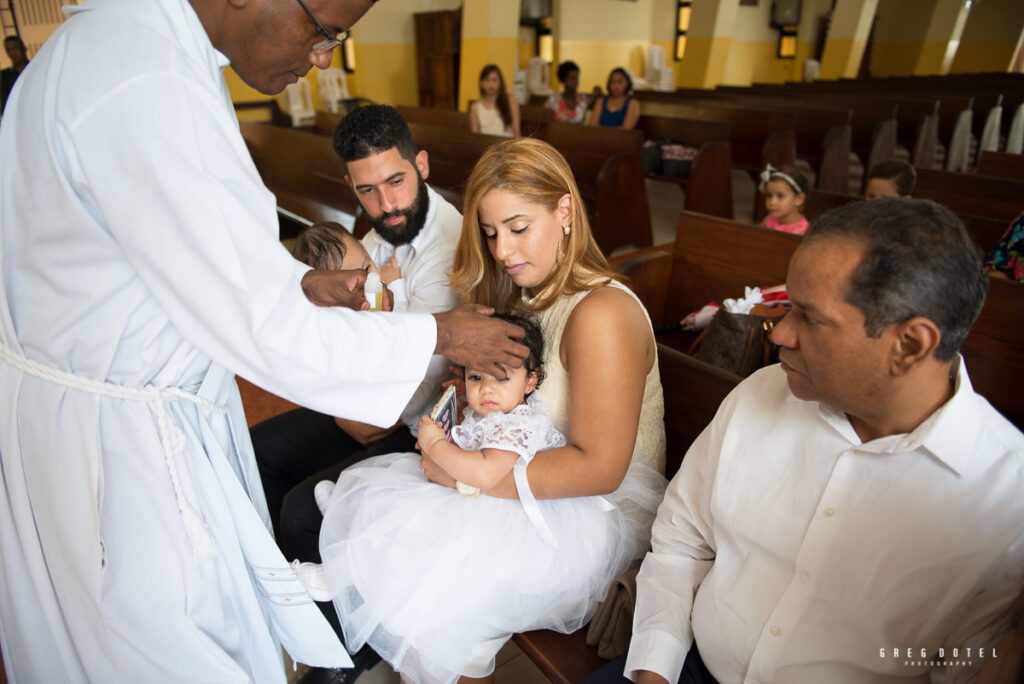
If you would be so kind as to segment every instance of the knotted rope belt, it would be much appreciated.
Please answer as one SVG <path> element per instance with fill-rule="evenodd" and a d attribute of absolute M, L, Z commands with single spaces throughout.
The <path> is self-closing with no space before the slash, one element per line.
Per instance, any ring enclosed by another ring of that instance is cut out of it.
<path fill-rule="evenodd" d="M 68 388 L 102 396 L 147 403 L 155 414 L 166 465 L 173 489 L 178 509 L 182 517 L 187 538 L 194 555 L 204 557 L 216 554 L 216 548 L 201 517 L 185 496 L 175 458 L 183 450 L 185 439 L 183 432 L 173 424 L 166 408 L 167 401 L 189 401 L 209 413 L 226 414 L 227 410 L 181 388 L 148 386 L 132 387 L 85 378 L 46 365 L 30 359 L 0 344 L 0 360 L 27 374 Z"/>

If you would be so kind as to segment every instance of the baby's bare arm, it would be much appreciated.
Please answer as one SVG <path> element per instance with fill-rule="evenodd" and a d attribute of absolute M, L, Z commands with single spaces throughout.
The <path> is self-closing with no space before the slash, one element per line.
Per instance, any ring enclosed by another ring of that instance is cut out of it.
<path fill-rule="evenodd" d="M 439 426 L 425 416 L 420 421 L 420 428 L 419 442 L 422 453 L 455 479 L 465 484 L 483 489 L 490 489 L 503 479 L 511 470 L 518 458 L 518 453 L 506 450 L 489 448 L 473 451 L 463 449 L 447 440 Z"/>

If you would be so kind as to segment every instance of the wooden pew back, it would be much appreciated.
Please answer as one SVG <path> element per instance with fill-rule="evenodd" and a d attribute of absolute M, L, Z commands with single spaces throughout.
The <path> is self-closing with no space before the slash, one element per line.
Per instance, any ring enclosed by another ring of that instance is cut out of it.
<path fill-rule="evenodd" d="M 651 91 L 643 91 L 638 94 L 642 111 L 647 102 L 703 104 L 708 106 L 787 113 L 793 117 L 793 129 L 796 136 L 797 154 L 799 158 L 807 160 L 816 170 L 816 187 L 843 192 L 847 191 L 849 180 L 849 156 L 852 146 L 851 110 L 838 107 L 829 107 L 820 103 L 808 104 L 798 101 L 780 102 L 778 98 L 746 95 L 716 90 L 682 89 L 670 93 Z"/>
<path fill-rule="evenodd" d="M 343 222 L 358 213 L 358 200 L 344 180 L 344 170 L 332 147 L 330 139 L 309 132 L 295 130 L 259 123 L 239 122 L 243 137 L 264 183 L 276 195 L 278 207 L 313 222 L 324 221 Z M 285 235 L 295 232 L 301 226 L 284 219 L 281 225 Z"/>
<path fill-rule="evenodd" d="M 980 175 L 1020 181 L 1024 181 L 1024 154 L 1016 154 L 987 151 L 982 151 L 975 171 Z"/>
<path fill-rule="evenodd" d="M 918 169 L 914 196 L 933 200 L 946 206 L 956 213 L 992 218 L 1004 221 L 1008 224 L 1024 209 L 1024 181 L 1012 180 L 987 176 L 929 169 Z"/>
<path fill-rule="evenodd" d="M 785 283 L 789 259 L 801 240 L 800 236 L 753 226 L 745 223 L 683 211 L 680 216 L 673 256 L 673 264 L 662 322 L 677 321 L 708 303 L 728 297 L 743 297 L 745 286 L 768 287 Z"/>

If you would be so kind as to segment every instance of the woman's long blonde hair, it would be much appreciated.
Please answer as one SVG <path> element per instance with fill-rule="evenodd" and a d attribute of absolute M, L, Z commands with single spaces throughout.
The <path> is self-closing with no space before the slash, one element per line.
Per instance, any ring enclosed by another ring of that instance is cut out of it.
<path fill-rule="evenodd" d="M 544 289 L 535 295 L 529 309 L 542 310 L 550 306 L 559 296 L 591 289 L 621 278 L 613 273 L 593 237 L 579 191 L 566 159 L 551 144 L 531 138 L 516 138 L 494 144 L 478 160 L 468 180 L 465 196 L 463 227 L 454 258 L 450 282 L 461 294 L 464 301 L 492 306 L 501 311 L 515 307 L 521 298 L 519 289 L 491 255 L 479 223 L 478 211 L 481 199 L 491 190 L 500 189 L 521 197 L 554 212 L 559 201 L 566 194 L 570 195 L 572 217 L 569 234 L 562 237 L 557 271 Z"/>

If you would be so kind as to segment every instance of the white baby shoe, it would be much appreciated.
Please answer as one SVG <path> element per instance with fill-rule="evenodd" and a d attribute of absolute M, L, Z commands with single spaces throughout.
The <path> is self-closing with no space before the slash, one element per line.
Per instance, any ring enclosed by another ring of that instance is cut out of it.
<path fill-rule="evenodd" d="M 333 597 L 328 587 L 325 570 L 321 564 L 306 562 L 295 560 L 292 564 L 292 569 L 313 600 L 323 602 L 330 601 Z"/>
<path fill-rule="evenodd" d="M 314 490 L 314 497 L 317 505 L 321 513 L 325 513 L 330 501 L 335 485 L 335 481 L 323 480 L 316 484 Z"/>

